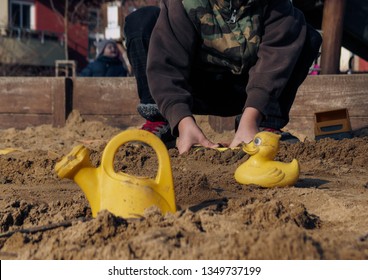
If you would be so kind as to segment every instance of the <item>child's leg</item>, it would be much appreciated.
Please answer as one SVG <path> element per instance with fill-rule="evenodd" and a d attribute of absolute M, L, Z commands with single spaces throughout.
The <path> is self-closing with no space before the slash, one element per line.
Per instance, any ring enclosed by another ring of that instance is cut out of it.
<path fill-rule="evenodd" d="M 124 33 L 126 40 L 127 53 L 129 61 L 133 69 L 133 72 L 137 82 L 137 89 L 141 105 L 151 104 L 155 104 L 150 92 L 147 80 L 146 72 L 147 62 L 147 58 L 149 42 L 153 28 L 157 20 L 160 10 L 158 7 L 152 6 L 146 6 L 148 7 L 143 7 L 132 13 L 126 17 L 124 28 Z M 149 108 L 157 108 L 156 104 L 155 106 L 142 106 Z"/>
<path fill-rule="evenodd" d="M 171 135 L 171 132 L 169 124 L 159 111 L 157 106 L 151 95 L 148 84 L 146 73 L 148 48 L 152 31 L 156 23 L 160 11 L 159 7 L 151 6 L 141 8 L 127 16 L 125 20 L 124 32 L 126 40 L 127 55 L 137 82 L 137 87 L 140 103 L 137 107 L 138 113 L 147 121 L 143 124 L 142 129 L 149 131 L 160 137 L 163 142 L 169 147 L 175 145 L 175 137 Z"/>

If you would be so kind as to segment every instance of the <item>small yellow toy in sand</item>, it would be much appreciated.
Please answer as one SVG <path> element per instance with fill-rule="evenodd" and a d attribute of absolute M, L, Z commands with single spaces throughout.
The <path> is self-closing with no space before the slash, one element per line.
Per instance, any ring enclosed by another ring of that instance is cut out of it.
<path fill-rule="evenodd" d="M 0 155 L 5 155 L 13 152 L 20 151 L 14 148 L 7 148 L 5 149 L 0 149 Z"/>
<path fill-rule="evenodd" d="M 117 216 L 125 218 L 139 217 L 144 214 L 144 210 L 152 206 L 156 206 L 161 210 L 163 214 L 176 211 L 175 197 L 170 159 L 166 148 L 162 141 L 152 133 L 142 130 L 126 130 L 112 138 L 105 148 L 102 156 L 101 165 L 94 169 L 89 159 L 89 150 L 82 145 L 78 145 L 55 166 L 55 170 L 60 178 L 68 178 L 74 180 L 81 188 L 85 194 L 88 200 L 92 210 L 92 216 L 96 217 L 98 212 L 105 209 Z M 158 171 L 154 180 L 146 177 L 138 177 L 123 173 L 114 171 L 113 162 L 118 148 L 124 144 L 133 141 L 137 141 L 145 143 L 152 147 L 155 151 L 159 162 Z"/>
<path fill-rule="evenodd" d="M 279 149 L 279 141 L 281 136 L 270 132 L 258 132 L 250 143 L 243 145 L 243 151 L 250 155 L 249 159 L 237 168 L 234 175 L 237 182 L 244 184 L 255 184 L 266 188 L 290 186 L 296 183 L 299 177 L 299 162 L 295 159 L 289 163 L 285 163 L 277 161 L 273 161 Z"/>

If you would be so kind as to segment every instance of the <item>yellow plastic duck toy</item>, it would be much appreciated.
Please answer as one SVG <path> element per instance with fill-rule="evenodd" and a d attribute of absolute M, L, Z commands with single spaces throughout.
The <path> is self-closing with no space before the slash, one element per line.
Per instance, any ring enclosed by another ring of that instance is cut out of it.
<path fill-rule="evenodd" d="M 299 177 L 300 170 L 298 161 L 295 159 L 289 163 L 285 163 L 277 161 L 273 161 L 279 149 L 279 141 L 281 136 L 274 133 L 264 131 L 257 133 L 252 141 L 242 147 L 245 152 L 250 155 L 249 159 L 237 168 L 234 175 L 237 182 L 244 184 L 255 184 L 267 188 L 291 186 L 295 184 Z"/>
<path fill-rule="evenodd" d="M 92 216 L 96 217 L 98 212 L 105 209 L 116 215 L 125 218 L 130 218 L 142 216 L 147 208 L 153 206 L 157 206 L 163 214 L 170 212 L 176 212 L 175 198 L 171 166 L 168 152 L 164 144 L 158 137 L 151 133 L 143 130 L 126 130 L 117 135 L 107 144 L 103 153 L 100 166 L 95 169 L 92 165 L 89 158 L 89 150 L 82 145 L 77 146 L 59 162 L 55 166 L 55 170 L 60 178 L 68 178 L 74 180 L 81 188 L 85 194 L 92 210 Z M 133 141 L 137 141 L 145 143 L 149 145 L 155 150 L 158 160 L 159 165 L 157 174 L 154 180 L 150 178 L 133 176 L 122 172 L 115 172 L 113 164 L 116 153 L 119 147 L 126 143 Z"/>

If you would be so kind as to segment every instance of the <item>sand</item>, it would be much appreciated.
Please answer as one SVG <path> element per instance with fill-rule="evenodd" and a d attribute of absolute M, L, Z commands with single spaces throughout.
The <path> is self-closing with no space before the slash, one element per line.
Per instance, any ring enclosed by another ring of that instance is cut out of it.
<path fill-rule="evenodd" d="M 91 150 L 91 160 L 94 166 L 100 165 L 101 154 L 107 142 L 122 130 L 99 123 L 85 121 L 74 111 L 64 128 L 56 128 L 46 125 L 19 130 L 13 129 L 0 130 L 0 149 L 11 148 L 16 150 L 0 156 L 0 259 L 236 259 L 368 259 L 368 134 L 366 129 L 359 130 L 353 139 L 336 140 L 328 139 L 317 141 L 308 140 L 295 144 L 282 143 L 276 159 L 289 163 L 294 157 L 300 161 L 301 173 L 298 182 L 292 187 L 267 189 L 254 185 L 241 185 L 234 180 L 234 170 L 249 157 L 241 151 L 194 150 L 180 156 L 175 148 L 169 150 L 172 167 L 178 211 L 172 214 L 163 215 L 154 207 L 148 209 L 141 217 L 125 219 L 113 215 L 107 211 L 100 212 L 96 218 L 92 218 L 90 206 L 79 186 L 72 180 L 58 178 L 54 170 L 55 164 L 76 145 L 83 144 Z M 130 174 L 154 178 L 158 168 L 156 155 L 150 147 L 134 143 L 123 146 L 115 158 L 114 168 Z M 228 142 L 233 132 L 215 134 L 204 121 L 201 126 L 213 141 Z"/>

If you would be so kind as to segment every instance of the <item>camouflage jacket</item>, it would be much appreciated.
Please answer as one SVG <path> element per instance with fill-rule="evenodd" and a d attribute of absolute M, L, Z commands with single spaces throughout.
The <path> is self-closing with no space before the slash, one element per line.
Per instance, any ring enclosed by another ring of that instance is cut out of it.
<path fill-rule="evenodd" d="M 231 9 L 229 0 L 162 0 L 160 14 L 150 39 L 147 66 L 147 77 L 151 94 L 158 106 L 160 111 L 169 122 L 174 133 L 178 123 L 185 117 L 194 114 L 200 114 L 204 112 L 194 112 L 195 93 L 196 87 L 192 84 L 193 76 L 200 75 L 201 71 L 225 73 L 230 72 L 235 73 L 234 78 L 244 79 L 244 83 L 236 87 L 239 92 L 224 91 L 224 98 L 231 99 L 232 94 L 242 94 L 246 95 L 245 107 L 252 107 L 257 109 L 266 116 L 268 103 L 283 90 L 292 72 L 304 44 L 306 36 L 306 24 L 303 14 L 292 6 L 291 0 L 232 0 Z"/>
<path fill-rule="evenodd" d="M 249 69 L 255 62 L 257 58 L 257 52 L 262 32 L 263 22 L 263 12 L 266 4 L 266 0 L 182 0 L 183 6 L 203 41 L 201 49 L 201 58 L 204 62 L 225 67 L 229 69 L 235 74 L 240 74 L 245 69 Z"/>

